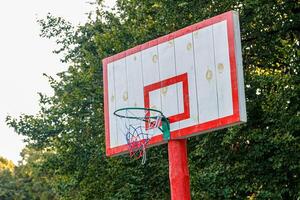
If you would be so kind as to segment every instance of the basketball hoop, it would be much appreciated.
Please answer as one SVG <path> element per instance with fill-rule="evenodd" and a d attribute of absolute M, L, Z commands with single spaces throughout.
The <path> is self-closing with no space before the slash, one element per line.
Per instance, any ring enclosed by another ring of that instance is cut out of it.
<path fill-rule="evenodd" d="M 146 147 L 151 138 L 158 132 L 156 131 L 162 131 L 164 140 L 170 140 L 170 127 L 168 119 L 165 117 L 161 111 L 154 109 L 146 108 L 128 107 L 126 108 L 122 108 L 115 111 L 114 114 L 119 120 L 119 127 L 124 135 L 127 143 L 130 156 L 136 159 L 142 158 L 142 164 L 146 163 Z"/>

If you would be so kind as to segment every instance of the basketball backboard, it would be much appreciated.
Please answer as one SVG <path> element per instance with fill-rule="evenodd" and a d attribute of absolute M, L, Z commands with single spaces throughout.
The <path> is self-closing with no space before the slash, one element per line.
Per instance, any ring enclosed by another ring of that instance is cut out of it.
<path fill-rule="evenodd" d="M 118 109 L 126 107 L 133 107 L 152 108 L 161 111 L 170 121 L 170 135 L 171 139 L 185 138 L 222 128 L 246 122 L 246 112 L 242 61 L 238 14 L 231 11 L 182 29 L 107 58 L 103 59 L 103 69 L 105 116 L 106 148 L 106 155 L 111 156 L 128 152 L 126 140 L 123 132 L 119 129 L 116 117 L 113 113 Z M 157 131 L 155 135 L 149 142 L 149 146 L 165 143 L 161 132 Z"/>

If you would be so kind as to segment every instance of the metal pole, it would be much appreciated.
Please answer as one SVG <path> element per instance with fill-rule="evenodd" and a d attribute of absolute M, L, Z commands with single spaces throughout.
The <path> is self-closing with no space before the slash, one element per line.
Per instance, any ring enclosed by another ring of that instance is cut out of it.
<path fill-rule="evenodd" d="M 188 165 L 187 150 L 187 140 L 185 139 L 181 139 L 179 140 L 169 140 L 168 145 L 169 168 L 170 190 L 171 188 L 171 200 L 189 200 L 191 199 L 190 194 L 190 182 Z"/>

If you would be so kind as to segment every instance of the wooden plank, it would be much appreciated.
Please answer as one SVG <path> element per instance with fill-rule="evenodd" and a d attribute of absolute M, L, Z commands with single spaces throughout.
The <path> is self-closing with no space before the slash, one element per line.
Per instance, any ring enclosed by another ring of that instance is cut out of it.
<path fill-rule="evenodd" d="M 213 37 L 212 26 L 207 27 L 194 32 L 193 35 L 194 46 L 195 60 L 195 67 L 197 87 L 197 92 L 199 111 L 199 123 L 202 123 L 213 120 L 218 119 L 218 102 L 217 93 L 216 74 L 214 58 L 214 52 Z"/>
<path fill-rule="evenodd" d="M 126 74 L 127 74 L 125 58 L 120 59 L 114 62 L 114 71 L 115 87 L 116 105 L 116 109 L 125 108 L 123 107 L 128 107 L 128 93 L 127 78 Z M 118 125 L 117 124 L 118 130 L 118 145 L 126 144 L 126 138 L 124 135 L 124 128 L 121 121 L 120 122 L 120 118 L 116 118 Z"/>
<path fill-rule="evenodd" d="M 159 65 L 158 54 L 157 45 L 153 47 L 149 48 L 142 51 L 142 66 L 143 76 L 144 86 L 150 85 L 156 83 L 160 81 L 159 72 Z M 161 96 L 160 89 L 156 91 L 150 92 L 149 96 L 150 104 L 150 108 L 152 108 L 158 110 L 162 110 L 161 105 Z M 157 129 L 153 130 L 156 134 L 161 134 L 161 132 Z M 156 115 L 156 113 L 152 112 L 151 111 L 151 116 Z"/>
<path fill-rule="evenodd" d="M 170 40 L 170 41 L 162 43 L 158 45 L 159 65 L 159 69 L 160 79 L 163 80 L 176 76 L 175 59 L 175 57 L 174 40 Z M 178 102 L 177 87 L 177 83 L 166 87 L 163 87 L 160 89 L 161 93 L 161 99 L 162 111 L 166 117 L 172 116 L 178 114 Z M 176 123 L 171 123 L 170 126 L 171 131 L 179 129 L 179 123 L 174 122 Z"/>
<path fill-rule="evenodd" d="M 215 62 L 217 82 L 218 100 L 219 108 L 219 118 L 225 117 L 233 114 L 233 109 L 232 92 L 231 83 L 230 66 L 228 46 L 227 21 L 223 21 L 213 25 L 214 48 L 215 58 Z"/>
<path fill-rule="evenodd" d="M 110 147 L 113 147 L 118 146 L 118 138 L 117 125 L 116 120 L 114 114 L 113 114 L 116 109 L 115 104 L 115 91 L 114 72 L 114 63 L 109 63 L 107 67 L 108 79 L 108 97 L 109 103 L 108 101 L 109 109 L 109 115 L 110 141 Z"/>
<path fill-rule="evenodd" d="M 153 46 L 155 47 L 152 47 L 142 51 L 142 62 L 143 76 L 144 86 L 146 86 L 160 81 L 159 72 L 158 55 L 157 46 Z M 161 110 L 161 100 L 160 95 L 161 97 L 160 91 L 154 93 L 154 94 L 155 95 L 150 97 L 150 108 L 155 108 L 153 109 Z"/>
<path fill-rule="evenodd" d="M 127 74 L 128 88 L 128 107 L 144 107 L 144 87 L 143 78 L 141 58 L 141 51 L 137 53 L 126 57 Z"/>
<path fill-rule="evenodd" d="M 188 127 L 194 125 L 198 124 L 199 121 L 198 116 L 198 107 L 196 90 L 197 90 L 196 86 L 195 73 L 194 61 L 193 44 L 192 33 L 190 33 L 175 39 L 175 51 L 176 69 L 177 75 L 179 75 L 187 72 L 188 74 L 188 92 L 189 98 L 190 114 L 190 118 L 185 120 L 180 121 L 180 128 Z M 182 111 L 183 105 L 184 103 L 183 98 L 178 97 L 178 102 L 179 112 Z M 178 84 L 178 94 L 182 93 L 182 88 L 180 88 L 180 84 Z"/>
<path fill-rule="evenodd" d="M 142 63 L 141 52 L 137 52 L 137 53 L 130 55 L 126 57 L 127 76 L 128 86 L 128 107 L 136 107 L 143 108 L 145 107 L 144 102 L 144 85 L 143 80 Z M 134 110 L 135 111 L 130 111 L 131 116 L 141 117 L 146 114 L 142 111 Z M 144 123 L 138 120 L 130 119 L 126 121 L 135 126 L 139 125 L 137 124 L 144 125 Z M 145 129 L 146 128 L 142 127 L 141 131 L 145 133 Z M 130 131 L 133 132 L 133 130 Z"/>

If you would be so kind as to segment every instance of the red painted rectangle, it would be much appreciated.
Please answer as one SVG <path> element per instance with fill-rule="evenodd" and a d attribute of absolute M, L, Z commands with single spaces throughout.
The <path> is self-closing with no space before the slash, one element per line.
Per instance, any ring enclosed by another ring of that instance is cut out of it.
<path fill-rule="evenodd" d="M 168 116 L 169 122 L 172 123 L 182 120 L 187 119 L 190 117 L 189 101 L 188 88 L 188 77 L 187 73 L 184 73 L 184 74 L 160 81 L 153 84 L 148 85 L 144 87 L 144 102 L 145 108 L 150 108 L 150 92 L 178 83 L 182 82 L 183 88 L 183 92 L 182 90 L 183 95 L 184 109 L 183 113 L 180 113 L 172 116 Z M 150 115 L 150 113 L 147 114 Z"/>

